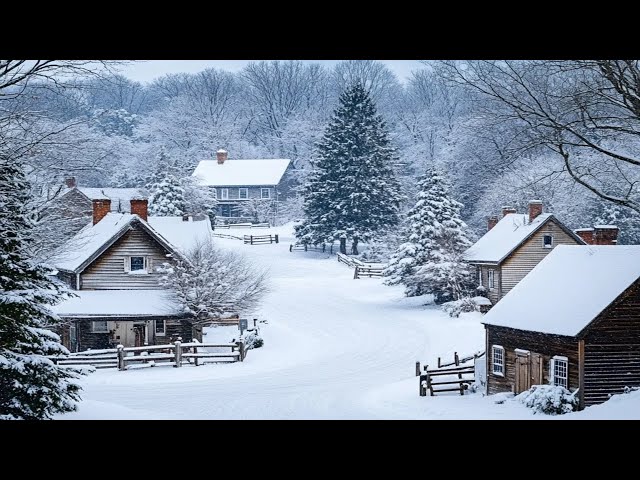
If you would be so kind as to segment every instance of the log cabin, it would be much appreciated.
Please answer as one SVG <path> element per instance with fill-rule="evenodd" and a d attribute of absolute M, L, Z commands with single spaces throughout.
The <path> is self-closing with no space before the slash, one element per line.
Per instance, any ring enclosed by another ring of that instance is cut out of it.
<path fill-rule="evenodd" d="M 578 394 L 580 408 L 606 401 L 611 395 L 623 393 L 627 387 L 640 387 L 640 246 L 580 246 L 560 245 L 545 258 L 495 306 L 484 316 L 487 356 L 487 393 L 510 392 L 518 394 L 537 384 L 560 385 Z"/>
<path fill-rule="evenodd" d="M 164 344 L 174 341 L 179 335 L 185 341 L 202 339 L 202 328 L 193 326 L 189 315 L 173 302 L 167 292 L 160 287 L 158 266 L 180 256 L 194 244 L 211 238 L 211 225 L 209 220 L 194 221 L 193 216 L 175 217 L 148 217 L 146 199 L 130 199 L 129 213 L 116 213 L 112 211 L 109 198 L 93 199 L 92 221 L 65 244 L 54 263 L 58 276 L 73 292 L 74 296 L 53 307 L 65 324 L 60 333 L 64 344 L 72 352 L 90 349 L 111 348 L 119 344 L 126 346 L 141 346 L 145 344 Z"/>
<path fill-rule="evenodd" d="M 543 203 L 538 200 L 530 200 L 528 214 L 518 214 L 513 207 L 502 207 L 502 219 L 495 216 L 489 218 L 487 232 L 465 252 L 464 257 L 467 262 L 476 267 L 477 285 L 494 306 L 499 301 L 558 245 L 584 245 L 585 241 L 556 218 L 554 214 L 543 212 Z"/>
<path fill-rule="evenodd" d="M 201 160 L 191 176 L 198 178 L 200 184 L 211 188 L 215 193 L 217 200 L 217 220 L 225 223 L 234 222 L 249 221 L 262 222 L 267 221 L 273 224 L 281 202 L 286 199 L 293 181 L 292 176 L 293 165 L 289 159 L 238 159 L 228 160 L 228 154 L 226 150 L 221 149 L 216 152 L 216 160 Z M 241 207 L 253 202 L 253 214 Z M 267 218 L 257 218 L 259 213 L 263 214 Z"/>

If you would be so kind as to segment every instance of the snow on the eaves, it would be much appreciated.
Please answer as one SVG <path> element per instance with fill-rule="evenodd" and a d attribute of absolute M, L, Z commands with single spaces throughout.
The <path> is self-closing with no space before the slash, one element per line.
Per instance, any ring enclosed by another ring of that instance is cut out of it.
<path fill-rule="evenodd" d="M 154 230 L 172 245 L 183 252 L 187 251 L 193 247 L 199 242 L 204 242 L 210 240 L 212 232 L 210 219 L 195 221 L 183 221 L 181 217 L 164 217 L 154 216 L 148 218 L 148 222 Z"/>
<path fill-rule="evenodd" d="M 528 214 L 508 214 L 501 219 L 498 223 L 465 252 L 464 256 L 465 260 L 473 262 L 499 262 L 503 259 L 526 238 L 543 225 L 546 220 L 553 216 L 552 214 L 542 214 L 535 218 L 533 222 L 528 223 Z"/>
<path fill-rule="evenodd" d="M 483 322 L 487 324 L 560 335 L 575 336 L 627 288 L 640 278 L 640 245 L 605 246 L 558 245 L 498 303 L 485 316 Z"/>
<path fill-rule="evenodd" d="M 142 199 L 147 198 L 143 191 L 137 188 L 98 188 L 78 187 L 78 190 L 85 195 L 91 200 L 98 199 L 102 199 L 106 198 L 111 200 L 111 212 L 123 212 L 130 213 L 130 201 L 133 199 Z"/>
<path fill-rule="evenodd" d="M 199 177 L 201 185 L 210 186 L 268 186 L 277 185 L 280 181 L 290 163 L 290 159 L 249 159 L 247 160 L 227 160 L 222 164 L 218 164 L 216 160 L 206 160 L 200 161 L 193 174 L 194 177 Z"/>
<path fill-rule="evenodd" d="M 78 297 L 68 299 L 57 305 L 51 307 L 57 315 L 70 316 L 82 316 L 149 315 L 168 315 L 181 313 L 180 307 L 172 303 L 168 297 L 166 290 L 81 290 L 74 292 Z"/>

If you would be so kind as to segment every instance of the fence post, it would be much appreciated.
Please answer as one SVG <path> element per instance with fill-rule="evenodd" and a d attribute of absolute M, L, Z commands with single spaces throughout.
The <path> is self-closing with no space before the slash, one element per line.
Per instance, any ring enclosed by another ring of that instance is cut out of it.
<path fill-rule="evenodd" d="M 174 367 L 176 368 L 180 368 L 181 366 L 182 349 L 181 344 L 180 337 L 178 337 L 179 339 L 174 343 L 175 349 L 175 363 Z"/>
<path fill-rule="evenodd" d="M 118 370 L 122 371 L 125 370 L 124 351 L 124 346 L 120 343 L 117 347 L 118 368 Z"/>
<path fill-rule="evenodd" d="M 279 242 L 279 238 L 277 233 L 275 236 L 275 243 L 278 244 Z"/>
<path fill-rule="evenodd" d="M 419 376 L 420 374 L 420 363 L 418 360 L 416 363 L 416 376 Z"/>
<path fill-rule="evenodd" d="M 459 357 L 457 353 L 458 352 L 454 352 L 454 357 L 455 365 L 458 366 L 459 366 Z"/>
<path fill-rule="evenodd" d="M 304 247 L 305 253 L 308 249 L 308 246 L 305 242 Z"/>
<path fill-rule="evenodd" d="M 419 378 L 419 394 L 421 397 L 426 396 L 426 386 L 423 385 L 423 381 L 426 381 L 426 376 L 428 375 L 424 374 L 426 375 L 420 375 Z"/>
<path fill-rule="evenodd" d="M 438 367 L 436 368 L 441 368 L 441 359 L 442 358 L 438 357 L 438 364 L 437 362 Z"/>
<path fill-rule="evenodd" d="M 253 320 L 254 328 L 256 327 L 257 322 L 257 318 L 254 318 Z"/>
<path fill-rule="evenodd" d="M 253 235 L 250 235 L 250 244 L 253 245 Z"/>
<path fill-rule="evenodd" d="M 292 252 L 293 244 L 290 244 L 289 251 Z"/>
<path fill-rule="evenodd" d="M 354 279 L 359 279 L 358 272 L 358 268 L 359 268 L 356 264 L 354 274 Z"/>
<path fill-rule="evenodd" d="M 243 361 L 245 356 L 245 352 L 244 343 L 241 341 L 237 341 L 236 344 L 239 354 L 239 361 Z"/>

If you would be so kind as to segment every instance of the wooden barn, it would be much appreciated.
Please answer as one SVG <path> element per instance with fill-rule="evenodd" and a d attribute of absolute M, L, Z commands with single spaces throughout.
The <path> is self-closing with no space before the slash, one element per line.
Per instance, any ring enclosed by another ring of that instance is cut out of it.
<path fill-rule="evenodd" d="M 543 213 L 543 203 L 538 200 L 530 200 L 528 214 L 518 214 L 512 207 L 503 207 L 501 220 L 494 216 L 489 219 L 487 233 L 466 251 L 464 255 L 465 260 L 476 267 L 477 286 L 483 288 L 485 296 L 494 304 L 498 302 L 542 260 L 558 245 L 584 245 L 586 241 L 567 227 L 552 213 Z"/>
<path fill-rule="evenodd" d="M 131 200 L 130 213 L 115 213 L 111 211 L 110 199 L 93 199 L 93 217 L 91 222 L 63 246 L 55 262 L 58 277 L 74 292 L 74 296 L 52 308 L 65 322 L 61 334 L 64 345 L 72 352 L 101 348 L 112 348 L 117 345 L 136 346 L 170 343 L 180 336 L 185 341 L 202 338 L 202 329 L 193 326 L 190 317 L 177 305 L 172 302 L 167 291 L 160 288 L 158 267 L 181 254 L 196 242 L 209 239 L 211 235 L 210 220 L 193 221 L 193 217 L 147 217 L 147 200 Z"/>
<path fill-rule="evenodd" d="M 640 387 L 640 246 L 576 246 L 560 245 L 543 260 L 496 305 L 485 316 L 487 363 L 487 393 L 509 392 L 520 393 L 537 384 L 559 384 L 578 394 L 581 408 L 606 401 L 610 395 L 623 393 L 626 387 Z"/>

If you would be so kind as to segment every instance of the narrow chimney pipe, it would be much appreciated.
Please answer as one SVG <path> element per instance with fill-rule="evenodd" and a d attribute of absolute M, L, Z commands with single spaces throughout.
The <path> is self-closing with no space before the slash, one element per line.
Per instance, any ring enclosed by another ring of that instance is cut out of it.
<path fill-rule="evenodd" d="M 227 151 L 223 149 L 219 149 L 216 153 L 217 161 L 218 164 L 222 165 L 227 159 L 228 153 Z"/>

